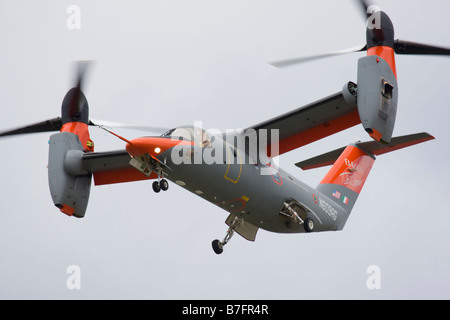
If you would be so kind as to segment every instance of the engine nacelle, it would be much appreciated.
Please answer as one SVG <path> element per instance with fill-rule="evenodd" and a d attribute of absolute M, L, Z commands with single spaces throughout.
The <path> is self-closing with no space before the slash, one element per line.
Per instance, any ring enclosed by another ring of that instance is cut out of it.
<path fill-rule="evenodd" d="M 397 79 L 390 66 L 383 58 L 375 55 L 360 58 L 358 64 L 357 99 L 358 111 L 362 125 L 372 138 L 377 141 L 389 143 L 391 139 L 394 127 L 397 110 L 398 90 Z"/>
<path fill-rule="evenodd" d="M 82 163 L 83 147 L 77 135 L 70 132 L 61 132 L 51 136 L 49 142 L 49 155 L 48 174 L 50 191 L 54 204 L 64 213 L 70 216 L 84 217 L 88 203 L 90 191 L 92 175 L 82 169 Z"/>

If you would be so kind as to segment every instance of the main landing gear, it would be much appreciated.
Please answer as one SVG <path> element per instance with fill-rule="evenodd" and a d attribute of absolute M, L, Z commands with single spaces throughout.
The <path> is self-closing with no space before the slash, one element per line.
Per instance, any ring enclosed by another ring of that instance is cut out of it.
<path fill-rule="evenodd" d="M 243 220 L 237 217 L 236 216 L 229 226 L 227 233 L 223 241 L 219 241 L 218 239 L 213 240 L 212 243 L 212 247 L 214 251 L 216 254 L 220 254 L 223 252 L 223 248 L 228 242 L 230 240 L 234 233 L 235 228 L 236 228 L 243 223 Z"/>
<path fill-rule="evenodd" d="M 223 252 L 223 248 L 224 246 L 229 240 L 232 236 L 233 234 L 233 230 L 230 231 L 230 228 L 229 231 L 222 242 L 221 242 L 217 239 L 213 240 L 212 243 L 212 247 L 214 251 L 216 254 L 220 254 Z"/>
<path fill-rule="evenodd" d="M 310 232 L 314 232 L 314 220 L 308 216 L 309 211 L 305 207 L 295 200 L 288 202 L 284 202 L 282 207 L 279 213 L 278 213 L 282 218 L 287 228 L 291 230 L 295 230 L 302 225 L 305 231 L 309 233 Z"/>
<path fill-rule="evenodd" d="M 169 186 L 169 185 L 166 179 L 162 179 L 159 181 L 154 181 L 152 185 L 153 190 L 157 193 L 161 191 L 161 190 L 164 191 L 168 190 Z"/>

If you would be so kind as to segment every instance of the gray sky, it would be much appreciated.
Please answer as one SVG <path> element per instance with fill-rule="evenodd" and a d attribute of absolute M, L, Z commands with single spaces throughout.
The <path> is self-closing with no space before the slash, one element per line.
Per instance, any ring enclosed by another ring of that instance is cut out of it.
<path fill-rule="evenodd" d="M 447 121 L 449 115 L 450 58 L 399 56 L 397 62 L 400 96 L 395 136 L 425 131 L 435 136 L 436 140 L 378 158 L 349 219 L 344 231 L 303 235 L 281 235 L 260 230 L 254 243 L 235 235 L 220 257 L 212 252 L 211 241 L 225 236 L 227 213 L 172 183 L 168 192 L 154 194 L 148 181 L 92 188 L 88 210 L 84 219 L 68 218 L 52 205 L 47 182 L 48 133 L 2 139 L 0 195 L 0 299 L 129 299 L 395 299 L 450 299 L 450 242 L 447 228 L 450 223 L 448 151 L 450 140 Z M 363 53 L 328 59 L 283 70 L 272 68 L 267 61 L 339 50 L 366 42 L 362 17 L 353 1 L 244 0 L 218 1 L 202 0 L 178 1 L 0 1 L 0 109 L 0 130 L 8 129 L 59 116 L 61 102 L 73 79 L 72 61 L 87 59 L 97 61 L 90 71 L 85 91 L 93 118 L 155 126 L 172 127 L 202 121 L 204 129 L 244 128 L 339 91 L 348 80 L 356 81 L 357 60 Z M 446 1 L 380 1 L 376 3 L 389 14 L 395 26 L 396 38 L 450 47 L 450 3 Z M 280 166 L 312 186 L 317 185 L 329 168 L 302 173 L 293 163 L 368 137 L 359 126 L 279 157 Z M 90 131 L 97 151 L 124 148 L 121 141 L 98 129 Z M 81 10 L 81 30 L 69 30 L 66 25 L 68 6 L 77 4 Z M 69 290 L 66 285 L 69 265 L 78 265 L 81 271 L 81 289 Z M 370 275 L 365 271 L 372 265 L 380 266 L 381 290 L 369 290 L 365 284 Z M 149 134 L 137 131 L 118 129 L 118 133 L 129 138 Z"/>

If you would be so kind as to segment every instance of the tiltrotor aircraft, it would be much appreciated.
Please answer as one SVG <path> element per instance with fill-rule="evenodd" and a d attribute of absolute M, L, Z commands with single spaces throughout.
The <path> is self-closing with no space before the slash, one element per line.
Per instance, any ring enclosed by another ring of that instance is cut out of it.
<path fill-rule="evenodd" d="M 343 230 L 377 156 L 386 153 L 433 139 L 427 132 L 397 137 L 393 137 L 398 98 L 396 54 L 450 55 L 450 49 L 420 44 L 394 39 L 393 23 L 385 12 L 376 10 L 361 0 L 367 19 L 366 44 L 358 48 L 320 56 L 286 60 L 272 63 L 276 67 L 284 67 L 306 61 L 354 51 L 367 51 L 367 56 L 358 59 L 357 83 L 349 82 L 344 85 L 342 91 L 264 122 L 251 125 L 244 130 L 224 133 L 212 133 L 193 126 L 177 127 L 159 136 L 143 137 L 129 140 L 110 132 L 126 142 L 125 149 L 106 152 L 94 152 L 94 145 L 90 138 L 89 125 L 100 125 L 90 120 L 88 103 L 81 89 L 85 65 L 81 64 L 77 85 L 68 91 L 62 102 L 61 117 L 1 133 L 0 136 L 49 131 L 60 131 L 50 136 L 48 174 L 51 197 L 56 207 L 68 216 L 83 218 L 87 209 L 92 177 L 96 185 L 102 185 L 152 179 L 155 193 L 169 189 L 168 180 L 228 212 L 226 223 L 229 227 L 223 241 L 214 240 L 211 245 L 217 254 L 221 253 L 234 232 L 253 242 L 259 229 L 280 233 L 299 233 Z M 304 170 L 331 165 L 331 168 L 316 188 L 310 187 L 277 166 L 273 158 L 359 124 L 361 124 L 371 138 L 369 142 L 358 142 L 296 164 Z"/>

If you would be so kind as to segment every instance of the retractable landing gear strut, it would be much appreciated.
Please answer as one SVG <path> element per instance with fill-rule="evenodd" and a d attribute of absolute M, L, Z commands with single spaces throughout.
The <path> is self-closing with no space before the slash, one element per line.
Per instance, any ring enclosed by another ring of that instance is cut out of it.
<path fill-rule="evenodd" d="M 157 159 L 151 157 L 148 153 L 138 157 L 132 157 L 129 164 L 148 177 L 150 177 L 152 172 L 156 173 L 158 177 L 158 180 L 153 182 L 152 187 L 154 192 L 158 193 L 162 190 L 164 191 L 168 190 L 169 185 L 166 179 L 162 178 L 164 175 L 163 166 L 169 169 L 166 165 Z"/>
<path fill-rule="evenodd" d="M 223 241 L 219 241 L 218 239 L 212 241 L 212 247 L 214 251 L 216 254 L 220 254 L 223 252 L 223 248 L 228 242 L 230 240 L 234 233 L 234 229 L 241 225 L 243 223 L 243 219 L 241 219 L 237 217 L 236 216 L 230 225 L 227 231 L 227 233 Z"/>
<path fill-rule="evenodd" d="M 314 231 L 314 220 L 308 216 L 303 220 L 293 207 L 292 207 L 293 202 L 290 203 L 284 202 L 283 206 L 280 212 L 279 211 L 279 215 L 289 218 L 288 223 L 293 222 L 298 225 L 303 225 L 305 231 L 309 233 Z M 297 209 L 301 209 L 302 208 L 299 203 L 298 205 L 297 203 Z M 305 212 L 304 210 L 301 211 Z"/>
<path fill-rule="evenodd" d="M 156 174 L 157 172 L 158 177 L 157 181 L 154 181 L 152 185 L 153 191 L 157 193 L 158 193 L 162 190 L 163 191 L 167 191 L 169 187 L 168 181 L 167 180 L 163 178 L 162 179 L 160 178 L 164 176 L 164 174 L 163 170 L 160 164 L 156 162 L 154 162 L 153 165 L 154 169 L 153 170 Z"/>
<path fill-rule="evenodd" d="M 168 190 L 169 185 L 166 179 L 160 179 L 159 175 L 158 177 L 158 181 L 154 181 L 152 185 L 153 191 L 157 193 L 161 191 L 161 190 L 165 191 Z"/>

